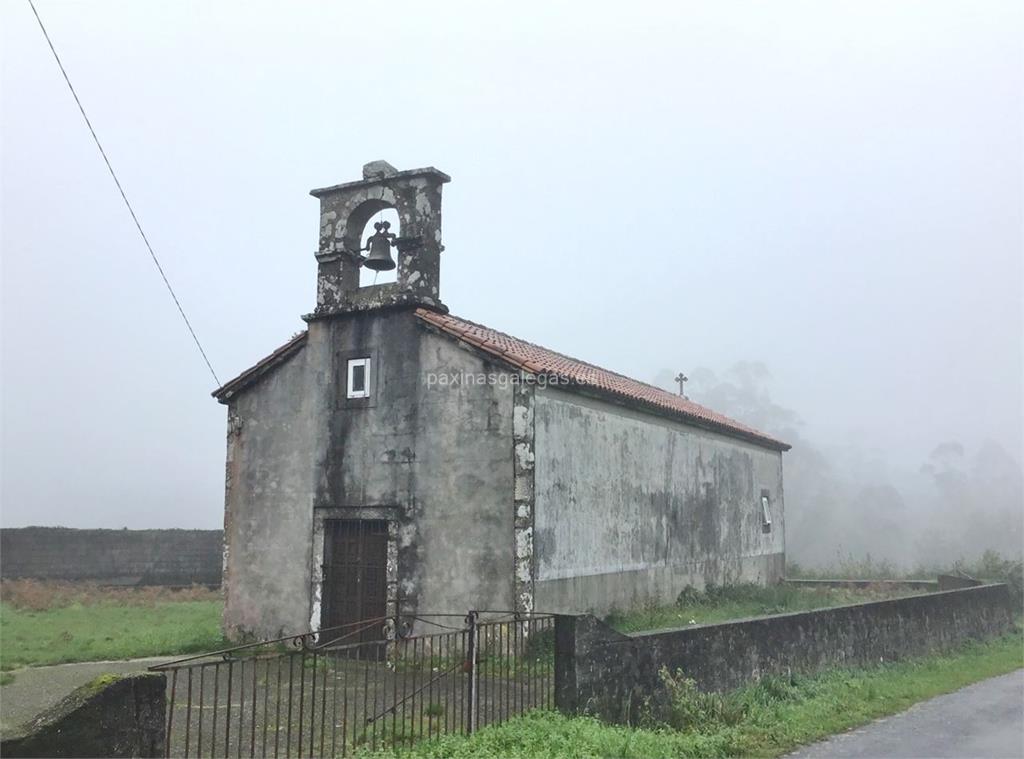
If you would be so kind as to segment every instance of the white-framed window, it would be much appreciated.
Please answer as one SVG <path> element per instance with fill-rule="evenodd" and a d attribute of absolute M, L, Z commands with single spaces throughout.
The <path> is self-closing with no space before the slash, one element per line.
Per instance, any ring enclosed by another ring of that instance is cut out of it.
<path fill-rule="evenodd" d="M 772 519 L 769 496 L 763 493 L 761 496 L 762 518 L 764 528 L 770 528 L 772 524 Z"/>
<path fill-rule="evenodd" d="M 370 395 L 370 380 L 371 362 L 370 358 L 358 358 L 354 359 L 349 359 L 347 365 L 347 398 L 368 398 Z"/>

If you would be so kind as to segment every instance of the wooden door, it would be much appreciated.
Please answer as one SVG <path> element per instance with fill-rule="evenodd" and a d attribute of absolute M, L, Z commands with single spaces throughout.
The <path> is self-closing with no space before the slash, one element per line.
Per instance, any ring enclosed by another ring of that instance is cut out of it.
<path fill-rule="evenodd" d="M 320 628 L 352 625 L 331 635 L 347 635 L 341 643 L 376 641 L 383 639 L 384 617 L 386 613 L 387 545 L 387 522 L 383 520 L 326 520 L 325 525 L 325 559 L 323 567 L 323 609 Z M 366 627 L 357 633 L 348 635 L 361 627 Z"/>

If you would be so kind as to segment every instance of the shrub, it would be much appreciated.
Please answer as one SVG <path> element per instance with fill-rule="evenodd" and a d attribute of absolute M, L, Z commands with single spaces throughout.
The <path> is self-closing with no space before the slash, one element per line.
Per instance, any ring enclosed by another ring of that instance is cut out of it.
<path fill-rule="evenodd" d="M 676 605 L 680 607 L 693 606 L 702 603 L 704 598 L 703 594 L 692 585 L 686 585 L 678 595 L 676 601 Z"/>
<path fill-rule="evenodd" d="M 792 609 L 808 596 L 808 590 L 782 584 L 765 587 L 754 583 L 740 583 L 732 585 L 717 585 L 709 583 L 702 592 L 688 585 L 677 595 L 676 604 L 679 608 L 687 608 L 705 606 L 722 606 L 728 604 L 757 606 L 757 613 L 766 614 L 781 613 Z"/>
<path fill-rule="evenodd" d="M 614 627 L 623 621 L 626 615 L 618 607 L 612 607 L 603 618 L 603 621 L 610 626 Z"/>
<path fill-rule="evenodd" d="M 1009 588 L 1015 609 L 1019 612 L 1024 606 L 1024 561 L 1004 558 L 996 551 L 986 550 L 978 562 L 973 565 L 958 567 L 971 576 L 981 579 L 1005 583 Z"/>
<path fill-rule="evenodd" d="M 680 669 L 673 673 L 663 667 L 659 674 L 667 693 L 667 703 L 660 720 L 676 730 L 697 730 L 707 732 L 720 728 L 737 725 L 744 719 L 746 712 L 745 704 L 735 696 L 703 692 L 698 689 L 695 680 L 688 678 Z"/>
<path fill-rule="evenodd" d="M 795 700 L 800 697 L 797 677 L 793 674 L 787 675 L 767 675 L 744 689 L 742 694 L 744 702 L 748 707 L 752 705 L 769 706 L 775 703 Z"/>
<path fill-rule="evenodd" d="M 1005 583 L 1009 586 L 1016 609 L 1020 611 L 1024 605 L 1024 561 L 1020 558 L 1008 558 L 993 550 L 986 550 L 979 559 L 972 561 L 963 560 L 917 566 L 911 571 L 901 569 L 889 561 L 874 559 L 870 553 L 859 559 L 852 554 L 837 554 L 836 563 L 826 566 L 808 567 L 792 561 L 787 562 L 787 576 L 792 578 L 813 579 L 848 579 L 865 580 L 934 579 L 937 574 L 955 574 L 961 572 L 978 579 Z"/>
<path fill-rule="evenodd" d="M 813 567 L 804 566 L 794 561 L 787 561 L 786 574 L 788 578 L 811 579 L 844 579 L 875 580 L 916 578 L 919 573 L 908 573 L 900 570 L 893 562 L 883 559 L 876 559 L 869 552 L 860 558 L 851 553 L 844 554 L 837 551 L 835 562 L 829 565 Z"/>

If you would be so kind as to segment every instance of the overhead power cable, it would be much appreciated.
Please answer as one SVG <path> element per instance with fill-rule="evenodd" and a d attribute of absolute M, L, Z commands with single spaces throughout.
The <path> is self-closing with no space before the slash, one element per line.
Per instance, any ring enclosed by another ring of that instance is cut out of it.
<path fill-rule="evenodd" d="M 52 53 L 94 141 L 144 243 L 167 289 L 205 364 L 217 385 L 222 385 L 201 343 L 169 281 L 153 249 L 102 145 L 80 100 L 38 12 L 32 0 L 27 0 Z"/>

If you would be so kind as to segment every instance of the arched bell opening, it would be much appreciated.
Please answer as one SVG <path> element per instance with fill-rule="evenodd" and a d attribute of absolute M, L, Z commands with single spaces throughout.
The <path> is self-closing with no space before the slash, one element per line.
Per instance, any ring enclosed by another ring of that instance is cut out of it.
<path fill-rule="evenodd" d="M 359 287 L 392 283 L 397 281 L 397 261 L 398 251 L 393 241 L 400 236 L 400 219 L 396 209 L 388 206 L 376 210 L 363 226 L 359 244 L 364 261 L 359 271 Z"/>
<path fill-rule="evenodd" d="M 421 304 L 432 307 L 443 307 L 438 297 L 441 242 L 441 185 L 449 180 L 448 176 L 432 168 L 399 172 L 383 162 L 374 162 L 364 167 L 364 180 L 311 191 L 321 202 L 320 242 L 316 256 L 318 267 L 316 316 L 397 305 Z"/>
<path fill-rule="evenodd" d="M 342 235 L 342 248 L 353 256 L 358 256 L 360 260 L 358 282 L 358 288 L 370 285 L 393 283 L 397 281 L 397 250 L 394 245 L 400 230 L 400 217 L 394 205 L 383 197 L 381 192 L 381 197 L 366 199 L 348 214 Z"/>

